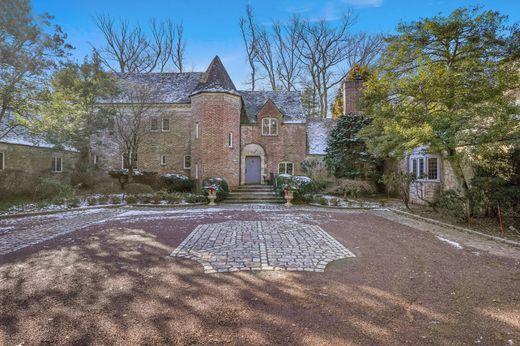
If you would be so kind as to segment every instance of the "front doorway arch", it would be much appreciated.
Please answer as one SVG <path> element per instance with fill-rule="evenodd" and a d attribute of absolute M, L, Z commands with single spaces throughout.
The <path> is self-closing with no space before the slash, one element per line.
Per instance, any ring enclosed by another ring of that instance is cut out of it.
<path fill-rule="evenodd" d="M 265 150 L 261 146 L 257 144 L 248 144 L 242 149 L 241 156 L 241 185 L 258 183 L 265 184 L 266 166 Z M 259 182 L 257 177 L 258 171 L 257 173 L 258 168 L 260 172 Z M 248 171 L 246 177 L 246 170 L 250 170 Z"/>

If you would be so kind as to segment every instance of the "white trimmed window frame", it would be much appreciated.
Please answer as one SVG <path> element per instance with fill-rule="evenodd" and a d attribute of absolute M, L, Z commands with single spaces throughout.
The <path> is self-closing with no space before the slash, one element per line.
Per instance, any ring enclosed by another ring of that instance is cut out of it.
<path fill-rule="evenodd" d="M 287 174 L 294 175 L 294 164 L 293 162 L 283 161 L 285 162 L 280 162 L 278 165 L 278 174 Z M 291 171 L 289 174 L 288 169 L 288 165 L 292 166 L 291 167 Z M 283 167 L 283 169 L 280 168 Z"/>
<path fill-rule="evenodd" d="M 197 162 L 195 166 L 195 179 L 199 179 L 199 163 Z"/>
<path fill-rule="evenodd" d="M 166 155 L 162 154 L 164 155 L 160 155 L 160 164 L 161 166 L 165 166 L 167 165 L 166 160 Z"/>
<path fill-rule="evenodd" d="M 0 151 L 1 158 L 0 159 L 0 171 L 5 170 L 5 156 L 6 156 L 4 151 Z"/>
<path fill-rule="evenodd" d="M 184 169 L 191 169 L 191 156 L 189 155 L 185 155 L 183 159 L 183 165 Z M 189 158 L 189 165 L 186 165 L 186 159 Z"/>
<path fill-rule="evenodd" d="M 161 123 L 161 128 L 162 132 L 170 132 L 170 119 L 168 118 L 162 118 Z M 165 121 L 166 121 L 168 125 L 166 130 L 165 127 Z"/>
<path fill-rule="evenodd" d="M 274 118 L 264 118 L 263 117 L 261 127 L 262 125 L 262 136 L 277 136 L 278 134 L 278 119 Z M 274 132 L 273 129 L 273 123 L 274 125 Z M 266 130 L 267 127 L 267 132 Z"/>
<path fill-rule="evenodd" d="M 419 155 L 414 155 L 410 156 L 409 161 L 409 173 L 414 174 L 417 180 L 417 181 L 432 182 L 440 182 L 440 168 L 441 160 L 439 155 L 431 154 L 423 154 Z M 430 174 L 429 167 L 429 160 L 436 160 L 436 178 L 429 178 Z"/>
<path fill-rule="evenodd" d="M 51 159 L 51 169 L 52 173 L 62 173 L 63 171 L 63 158 L 60 156 L 52 156 Z M 58 164 L 59 162 L 59 166 Z"/>
<path fill-rule="evenodd" d="M 150 131 L 153 132 L 158 132 L 159 130 L 159 119 L 157 117 L 154 117 L 150 118 Z M 155 121 L 155 129 L 153 125 Z"/>
<path fill-rule="evenodd" d="M 233 133 L 231 132 L 229 132 L 228 137 L 228 146 L 229 148 L 233 148 Z"/>
<path fill-rule="evenodd" d="M 130 155 L 131 161 L 130 163 L 132 166 L 135 161 L 135 167 L 131 168 L 134 170 L 138 169 L 138 167 L 137 160 L 134 160 L 134 153 L 132 152 L 130 152 Z M 121 154 L 121 168 L 123 169 L 127 169 L 129 168 L 124 168 L 125 161 L 124 159 L 125 153 Z"/>
<path fill-rule="evenodd" d="M 199 139 L 199 135 L 200 127 L 198 122 L 196 122 L 195 125 L 195 139 Z"/>

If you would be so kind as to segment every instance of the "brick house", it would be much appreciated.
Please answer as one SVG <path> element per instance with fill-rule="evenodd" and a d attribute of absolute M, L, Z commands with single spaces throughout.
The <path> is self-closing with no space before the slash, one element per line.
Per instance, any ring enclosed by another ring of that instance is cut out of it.
<path fill-rule="evenodd" d="M 181 173 L 192 177 L 198 182 L 207 177 L 223 177 L 232 189 L 244 184 L 266 184 L 275 173 L 302 174 L 300 164 L 307 156 L 307 125 L 299 92 L 247 91 L 237 90 L 219 58 L 215 57 L 205 72 L 130 74 L 123 76 L 139 83 L 144 83 L 156 88 L 159 92 L 153 101 L 154 111 L 146 120 L 147 134 L 139 148 L 138 153 L 132 154 L 133 166 L 142 172 Z M 96 164 L 103 170 L 125 168 L 122 153 L 114 131 L 105 128 L 92 137 L 92 150 Z M 108 102 L 100 102 L 100 106 L 106 106 Z"/>

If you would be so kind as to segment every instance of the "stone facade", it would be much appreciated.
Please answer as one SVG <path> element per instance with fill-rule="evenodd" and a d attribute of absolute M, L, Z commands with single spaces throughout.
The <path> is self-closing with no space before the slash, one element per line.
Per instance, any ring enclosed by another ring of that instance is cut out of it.
<path fill-rule="evenodd" d="M 204 74 L 194 73 L 127 75 L 126 78 L 132 78 L 141 83 L 149 83 L 154 86 L 158 86 L 162 94 L 154 103 L 157 108 L 157 112 L 150 112 L 146 124 L 148 132 L 139 148 L 137 155 L 137 169 L 143 172 L 178 173 L 190 176 L 196 180 L 198 184 L 206 177 L 222 177 L 229 185 L 232 190 L 245 182 L 245 157 L 258 155 L 261 159 L 261 183 L 267 183 L 273 174 L 277 174 L 279 162 L 288 162 L 293 164 L 294 174 L 302 174 L 300 164 L 307 156 L 307 128 L 299 93 L 293 92 L 237 91 L 219 58 L 215 57 Z M 103 171 L 122 168 L 122 154 L 115 133 L 109 130 L 100 130 L 92 139 L 92 151 L 96 158 L 98 167 Z M 262 133 L 262 123 L 264 118 L 271 118 L 277 120 L 277 134 L 273 135 Z M 162 119 L 168 119 L 169 130 L 162 130 Z M 157 119 L 158 129 L 154 130 L 151 125 L 152 117 Z M 191 161 L 191 167 L 185 168 L 185 157 Z"/>
<path fill-rule="evenodd" d="M 0 174 L 5 175 L 31 175 L 40 176 L 49 175 L 53 177 L 67 182 L 70 181 L 70 175 L 73 171 L 79 158 L 79 153 L 74 151 L 57 149 L 48 147 L 42 147 L 29 145 L 13 144 L 0 141 L 0 168 Z M 61 172 L 55 172 L 52 169 L 52 162 L 53 158 L 59 158 L 61 161 Z"/>

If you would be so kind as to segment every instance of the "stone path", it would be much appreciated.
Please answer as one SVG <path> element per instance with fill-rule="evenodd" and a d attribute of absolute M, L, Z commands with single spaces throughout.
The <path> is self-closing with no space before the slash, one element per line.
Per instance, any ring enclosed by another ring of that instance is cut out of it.
<path fill-rule="evenodd" d="M 23 248 L 49 240 L 61 235 L 73 232 L 95 223 L 103 221 L 122 213 L 121 209 L 100 209 L 102 208 L 73 212 L 36 216 L 28 216 L 21 219 L 10 219 L 0 220 L 0 255 L 5 255 Z M 30 223 L 29 227 L 20 228 L 16 226 L 21 222 Z"/>
<path fill-rule="evenodd" d="M 197 261 L 203 265 L 205 273 L 259 270 L 278 270 L 323 272 L 327 264 L 331 261 L 356 256 L 319 226 L 294 222 L 274 221 L 228 221 L 228 222 L 200 225 L 172 252 L 172 256 L 191 259 Z"/>

